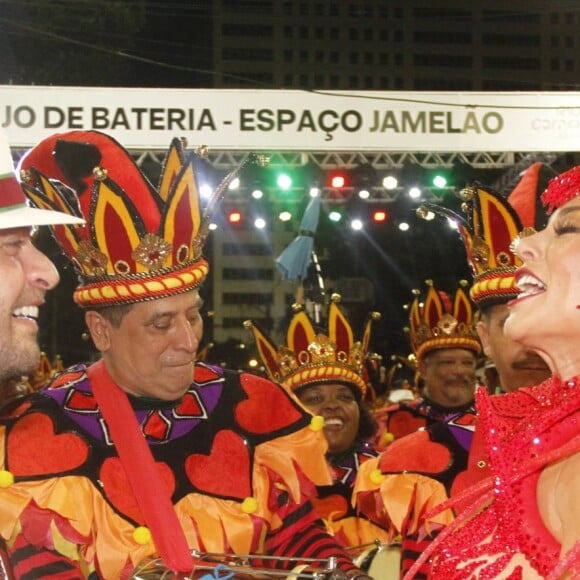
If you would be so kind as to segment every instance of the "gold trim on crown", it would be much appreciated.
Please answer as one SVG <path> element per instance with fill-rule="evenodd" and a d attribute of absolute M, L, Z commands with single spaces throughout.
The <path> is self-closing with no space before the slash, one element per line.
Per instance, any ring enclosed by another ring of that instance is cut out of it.
<path fill-rule="evenodd" d="M 339 307 L 340 295 L 332 294 L 328 312 L 328 330 L 326 334 L 316 332 L 313 323 L 301 305 L 295 305 L 295 313 L 288 327 L 286 345 L 277 346 L 256 323 L 250 320 L 245 322 L 244 326 L 252 331 L 260 357 L 270 378 L 281 384 L 292 392 L 300 388 L 311 384 L 336 382 L 354 385 L 364 398 L 367 387 L 364 377 L 364 363 L 368 353 L 372 322 L 381 318 L 379 312 L 372 312 L 367 321 L 361 340 L 355 341 L 351 326 Z"/>
<path fill-rule="evenodd" d="M 426 297 L 421 299 L 419 290 L 414 291 L 416 296 L 411 305 L 409 317 L 409 331 L 411 345 L 417 359 L 420 360 L 430 351 L 443 348 L 464 348 L 479 354 L 481 350 L 481 345 L 473 323 L 473 307 L 463 287 L 468 284 L 463 280 L 456 291 L 452 304 L 449 296 L 436 290 L 432 281 L 428 280 L 426 282 L 428 288 Z"/>

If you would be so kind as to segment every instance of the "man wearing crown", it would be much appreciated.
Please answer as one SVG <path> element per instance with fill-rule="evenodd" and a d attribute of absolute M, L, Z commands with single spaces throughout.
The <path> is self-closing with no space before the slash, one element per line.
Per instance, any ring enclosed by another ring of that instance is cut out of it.
<path fill-rule="evenodd" d="M 199 288 L 209 269 L 201 252 L 208 225 L 201 212 L 193 162 L 178 139 L 172 142 L 157 189 L 148 182 L 128 153 L 115 140 L 97 131 L 75 131 L 46 138 L 20 162 L 25 191 L 36 206 L 87 216 L 88 227 L 54 226 L 55 238 L 80 275 L 73 300 L 85 310 L 85 321 L 101 359 L 96 364 L 77 364 L 58 375 L 49 386 L 29 396 L 0 419 L 0 508 L 2 515 L 0 534 L 7 542 L 15 577 L 133 579 L 154 569 L 187 574 L 202 564 L 200 554 L 217 553 L 225 560 L 233 554 L 249 554 L 252 566 L 288 570 L 312 557 L 312 566 L 326 566 L 330 558 L 347 577 L 361 575 L 348 556 L 328 533 L 309 501 L 315 486 L 332 482 L 324 457 L 326 442 L 317 422 L 276 383 L 251 375 L 235 373 L 195 360 L 203 329 Z M 226 179 L 215 194 L 219 197 L 227 185 Z"/>
<path fill-rule="evenodd" d="M 481 347 L 473 322 L 473 309 L 462 287 L 458 288 L 452 306 L 448 295 L 438 291 L 428 280 L 428 291 L 424 301 L 417 295 L 410 308 L 409 331 L 412 350 L 417 363 L 418 379 L 422 386 L 422 396 L 417 399 L 386 406 L 375 411 L 379 427 L 376 440 L 379 449 L 386 449 L 391 442 L 426 426 L 472 408 L 476 381 L 475 377 L 476 359 Z"/>

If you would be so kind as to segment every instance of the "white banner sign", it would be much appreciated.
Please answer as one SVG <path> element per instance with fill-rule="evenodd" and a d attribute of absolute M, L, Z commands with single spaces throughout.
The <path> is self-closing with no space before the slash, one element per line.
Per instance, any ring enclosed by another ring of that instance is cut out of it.
<path fill-rule="evenodd" d="M 111 134 L 129 149 L 166 149 L 174 136 L 185 137 L 191 145 L 205 144 L 216 150 L 377 151 L 463 152 L 544 151 L 576 151 L 580 143 L 580 92 L 535 93 L 377 92 L 254 90 L 207 90 L 16 86 L 0 85 L 0 123 L 12 147 L 29 147 L 51 133 L 80 129 L 97 129 Z"/>

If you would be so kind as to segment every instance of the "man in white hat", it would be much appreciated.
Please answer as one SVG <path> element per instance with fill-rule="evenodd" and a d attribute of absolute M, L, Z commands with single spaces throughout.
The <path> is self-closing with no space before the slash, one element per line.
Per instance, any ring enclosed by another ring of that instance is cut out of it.
<path fill-rule="evenodd" d="M 59 280 L 59 276 L 52 262 L 34 246 L 32 236 L 35 227 L 43 225 L 83 223 L 83 220 L 60 212 L 30 207 L 16 177 L 9 147 L 4 134 L 0 133 L 0 278 L 2 282 L 0 286 L 0 384 L 12 378 L 28 374 L 37 367 L 39 360 L 39 348 L 37 342 L 37 320 L 39 308 L 43 303 L 46 291 L 55 287 Z"/>

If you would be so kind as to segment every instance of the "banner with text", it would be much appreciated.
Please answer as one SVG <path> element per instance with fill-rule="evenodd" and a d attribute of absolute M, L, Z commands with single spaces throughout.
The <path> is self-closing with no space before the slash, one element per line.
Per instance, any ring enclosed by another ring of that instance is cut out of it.
<path fill-rule="evenodd" d="M 166 149 L 174 136 L 185 137 L 191 145 L 206 145 L 215 150 L 377 151 L 465 152 L 540 151 L 576 151 L 580 143 L 580 92 L 527 93 L 523 92 L 378 92 L 271 90 L 166 89 L 16 86 L 3 84 L 0 88 L 0 123 L 12 147 L 29 147 L 49 134 L 78 129 L 97 129 L 111 134 L 129 149 Z"/>

